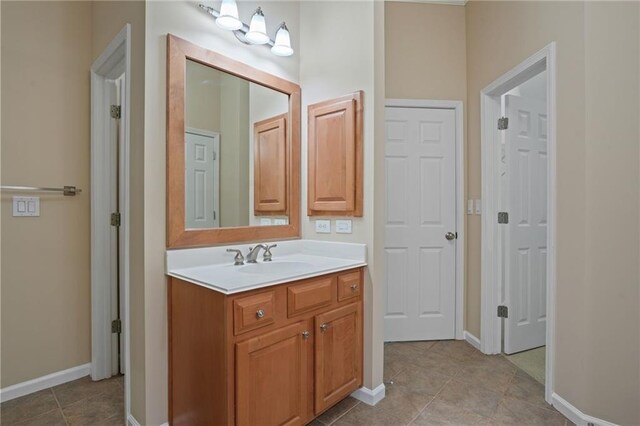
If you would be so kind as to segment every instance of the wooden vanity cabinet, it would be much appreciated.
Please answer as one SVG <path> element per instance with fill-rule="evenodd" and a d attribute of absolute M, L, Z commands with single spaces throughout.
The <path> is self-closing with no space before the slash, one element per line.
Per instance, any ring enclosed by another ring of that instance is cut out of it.
<path fill-rule="evenodd" d="M 362 298 L 363 268 L 355 269 L 231 295 L 225 295 L 214 290 L 173 278 L 169 278 L 169 416 L 171 425 L 304 425 L 354 391 L 362 385 Z"/>

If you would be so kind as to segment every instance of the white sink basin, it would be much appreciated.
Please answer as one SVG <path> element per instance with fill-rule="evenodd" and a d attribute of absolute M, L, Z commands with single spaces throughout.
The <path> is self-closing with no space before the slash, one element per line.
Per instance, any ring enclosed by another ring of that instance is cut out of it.
<path fill-rule="evenodd" d="M 272 275 L 289 274 L 296 274 L 303 273 L 312 269 L 314 265 L 308 262 L 294 261 L 273 261 L 269 262 L 264 262 L 252 264 L 250 263 L 238 268 L 238 272 L 248 274 L 268 274 Z"/>
<path fill-rule="evenodd" d="M 252 245 L 241 245 L 210 247 L 191 249 L 171 250 L 167 252 L 167 274 L 174 277 L 226 294 L 231 294 L 309 278 L 359 267 L 366 266 L 366 245 L 360 244 L 302 240 L 279 241 L 271 262 L 264 262 L 259 255 L 258 263 L 235 266 L 233 253 L 226 252 L 227 248 L 235 248 L 246 254 Z"/>

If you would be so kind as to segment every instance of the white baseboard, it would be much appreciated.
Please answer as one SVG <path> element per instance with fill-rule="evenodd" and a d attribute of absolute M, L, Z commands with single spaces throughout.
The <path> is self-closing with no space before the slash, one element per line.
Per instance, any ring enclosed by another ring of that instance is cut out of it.
<path fill-rule="evenodd" d="M 368 405 L 373 406 L 382 400 L 385 396 L 385 388 L 384 384 L 381 384 L 372 390 L 362 387 L 351 394 L 352 397 L 361 401 Z"/>
<path fill-rule="evenodd" d="M 616 426 L 616 424 L 590 416 L 584 413 L 564 399 L 555 393 L 552 393 L 552 403 L 555 408 L 577 426 L 586 426 L 590 424 L 597 426 Z"/>
<path fill-rule="evenodd" d="M 57 372 L 0 389 L 0 402 L 4 402 L 42 390 L 84 377 L 90 374 L 91 363 L 82 365 L 65 370 Z"/>
<path fill-rule="evenodd" d="M 465 340 L 470 344 L 476 348 L 476 349 L 481 350 L 481 344 L 480 339 L 479 339 L 468 331 L 464 331 L 464 340 Z"/>

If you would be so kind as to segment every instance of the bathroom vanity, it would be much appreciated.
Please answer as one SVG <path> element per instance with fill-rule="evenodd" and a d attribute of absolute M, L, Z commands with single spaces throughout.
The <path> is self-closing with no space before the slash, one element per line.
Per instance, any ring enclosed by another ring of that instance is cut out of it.
<path fill-rule="evenodd" d="M 362 386 L 362 310 L 364 245 L 298 241 L 279 243 L 282 253 L 274 253 L 274 261 L 233 266 L 233 256 L 228 253 L 223 264 L 199 264 L 199 259 L 219 259 L 222 255 L 219 248 L 184 250 L 168 253 L 169 295 L 169 412 L 172 425 L 303 425 Z M 341 257 L 327 257 L 320 252 L 339 254 L 342 246 L 347 246 Z"/>
<path fill-rule="evenodd" d="M 169 34 L 167 38 L 167 252 L 169 343 L 169 419 L 171 425 L 249 425 L 253 426 L 304 425 L 363 385 L 363 295 L 366 245 L 300 240 L 300 87 L 296 84 L 231 59 Z M 361 92 L 354 98 L 318 111 L 314 126 L 319 134 L 313 156 L 320 158 L 314 170 L 314 201 L 319 214 L 361 216 L 361 145 L 355 136 L 361 135 Z M 325 160 L 333 155 L 327 144 L 346 146 L 339 162 Z M 259 257 L 256 242 L 269 242 L 270 247 L 278 239 L 276 248 Z M 342 142 L 333 136 L 352 135 Z M 341 120 L 327 119 L 322 111 Z M 347 170 L 345 177 L 336 171 Z"/>

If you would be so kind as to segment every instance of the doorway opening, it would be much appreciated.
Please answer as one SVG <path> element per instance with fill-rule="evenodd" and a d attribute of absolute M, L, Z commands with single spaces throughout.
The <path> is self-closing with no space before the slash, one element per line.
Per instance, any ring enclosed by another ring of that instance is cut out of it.
<path fill-rule="evenodd" d="M 464 283 L 464 172 L 463 147 L 463 106 L 461 101 L 407 100 L 387 100 L 385 112 L 385 184 L 386 198 L 385 221 L 385 271 L 386 303 L 384 319 L 384 341 L 409 341 L 463 339 Z"/>
<path fill-rule="evenodd" d="M 512 362 L 545 385 L 545 396 L 550 404 L 553 385 L 553 350 L 555 283 L 555 172 L 556 150 L 555 127 L 555 45 L 553 42 L 481 91 L 482 207 L 482 275 L 481 350 L 486 354 L 503 354 Z"/>
<path fill-rule="evenodd" d="M 125 423 L 130 410 L 129 341 L 129 252 L 130 215 L 129 211 L 130 177 L 130 127 L 131 45 L 130 26 L 128 23 L 111 42 L 91 67 L 91 322 L 91 379 L 96 381 L 124 375 L 124 408 L 123 419 Z"/>

